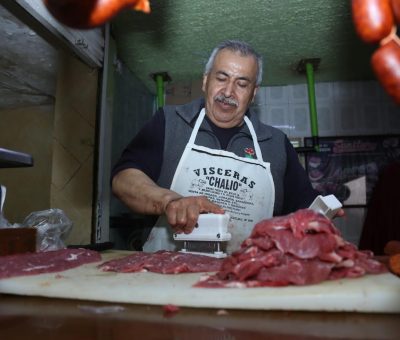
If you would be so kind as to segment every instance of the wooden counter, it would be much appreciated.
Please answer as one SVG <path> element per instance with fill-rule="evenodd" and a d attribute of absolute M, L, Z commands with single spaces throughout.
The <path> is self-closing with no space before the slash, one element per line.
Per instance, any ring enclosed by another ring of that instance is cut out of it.
<path fill-rule="evenodd" d="M 0 339 L 8 340 L 19 339 L 41 340 L 52 339 L 60 340 L 67 339 L 81 340 L 98 339 L 128 340 L 137 339 L 282 339 L 364 339 L 400 339 L 400 314 L 333 313 L 321 312 L 283 312 L 236 310 L 181 308 L 175 315 L 165 315 L 162 306 L 112 303 L 89 301 L 7 295 L 3 293 L 0 297 Z"/>

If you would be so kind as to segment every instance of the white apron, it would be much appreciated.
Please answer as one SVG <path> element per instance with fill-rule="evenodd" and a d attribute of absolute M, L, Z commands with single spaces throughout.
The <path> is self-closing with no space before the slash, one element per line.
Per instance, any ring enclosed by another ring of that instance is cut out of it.
<path fill-rule="evenodd" d="M 227 243 L 227 253 L 240 249 L 241 242 L 249 236 L 255 224 L 261 220 L 272 217 L 275 198 L 275 189 L 269 163 L 263 161 L 261 152 L 252 123 L 245 115 L 244 119 L 251 134 L 257 159 L 238 156 L 231 152 L 216 149 L 212 149 L 194 144 L 200 126 L 205 116 L 205 109 L 202 109 L 197 120 L 188 143 L 182 155 L 174 176 L 170 189 L 184 196 L 195 196 L 204 195 L 211 201 L 219 205 L 228 212 L 231 218 L 228 231 L 232 234 L 232 239 Z M 168 250 L 176 250 L 182 248 L 182 242 L 174 242 L 172 235 L 172 231 L 165 216 L 161 216 L 152 230 L 147 241 L 144 245 L 143 251 L 152 252 L 163 249 Z"/>

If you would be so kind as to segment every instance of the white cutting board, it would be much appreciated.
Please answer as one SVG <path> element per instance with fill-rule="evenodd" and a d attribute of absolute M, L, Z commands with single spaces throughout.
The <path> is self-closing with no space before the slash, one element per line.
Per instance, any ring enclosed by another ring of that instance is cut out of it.
<path fill-rule="evenodd" d="M 12 278 L 0 280 L 0 293 L 103 301 L 113 302 L 163 305 L 172 304 L 179 306 L 195 307 L 270 310 L 280 310 L 374 312 L 381 312 L 400 313 L 400 278 L 388 273 L 380 275 L 369 275 L 361 278 L 330 281 L 315 285 L 303 286 L 248 288 L 193 288 L 192 285 L 199 279 L 202 274 L 189 274 L 167 275 L 152 273 L 123 273 L 103 272 L 96 268 L 100 262 L 84 265 L 77 268 L 57 273 Z M 129 252 L 118 252 L 114 251 L 102 255 L 103 260 L 129 255 Z"/>

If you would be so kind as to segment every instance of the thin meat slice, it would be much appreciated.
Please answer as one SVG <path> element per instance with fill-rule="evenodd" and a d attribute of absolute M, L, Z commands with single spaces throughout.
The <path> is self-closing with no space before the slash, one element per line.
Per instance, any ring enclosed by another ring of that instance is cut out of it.
<path fill-rule="evenodd" d="M 344 240 L 331 221 L 324 216 L 308 209 L 303 209 L 291 214 L 262 221 L 256 224 L 249 238 L 243 242 L 240 249 L 224 260 L 220 271 L 215 274 L 201 279 L 195 286 L 200 287 L 250 287 L 271 286 L 302 285 L 315 284 L 327 280 L 346 278 L 354 278 L 369 274 L 379 274 L 387 271 L 384 265 L 373 259 L 373 253 L 369 251 L 359 251 L 356 246 Z"/>
<path fill-rule="evenodd" d="M 124 272 L 124 273 L 133 272 L 144 272 L 148 271 L 157 273 L 168 274 L 203 272 L 214 272 L 219 270 L 223 260 L 208 256 L 162 250 L 154 253 L 138 252 L 128 256 L 118 259 L 112 260 L 105 262 L 99 266 L 103 271 Z"/>
<path fill-rule="evenodd" d="M 262 268 L 268 268 L 279 265 L 282 261 L 282 254 L 279 250 L 273 249 L 267 252 L 261 251 L 256 253 L 254 252 L 250 252 L 255 256 L 251 257 L 247 256 L 243 256 L 243 253 L 248 254 L 245 250 L 242 254 L 237 254 L 237 256 L 231 256 L 225 260 L 221 269 L 217 274 L 220 279 L 225 280 L 233 279 L 237 278 L 241 281 L 247 280 L 256 277 Z"/>
<path fill-rule="evenodd" d="M 301 238 L 309 234 L 320 233 L 336 235 L 340 235 L 339 231 L 333 224 L 331 220 L 327 218 L 323 215 L 309 209 L 301 209 L 295 213 L 287 215 L 290 221 L 290 227 L 295 237 Z"/>
<path fill-rule="evenodd" d="M 260 236 L 260 237 L 249 238 L 244 241 L 243 245 L 245 246 L 249 246 L 253 245 L 263 250 L 268 250 L 274 246 L 274 244 L 271 239 L 264 236 Z"/>
<path fill-rule="evenodd" d="M 336 238 L 331 234 L 322 233 L 310 234 L 306 237 L 296 238 L 291 229 L 279 229 L 275 230 L 270 230 L 268 234 L 275 244 L 277 248 L 284 253 L 288 253 L 302 259 L 309 259 L 317 257 L 327 258 L 326 254 L 329 254 L 333 252 L 337 246 Z M 336 259 L 332 258 L 333 262 L 336 262 Z"/>
<path fill-rule="evenodd" d="M 268 220 L 264 220 L 256 224 L 250 236 L 253 239 L 258 237 L 256 236 L 266 236 L 272 231 L 286 229 L 291 231 L 294 237 L 300 239 L 309 234 L 322 233 L 336 235 L 340 236 L 340 232 L 333 225 L 330 220 L 321 214 L 309 209 L 302 209 L 294 213 L 284 216 L 276 217 Z"/>
<path fill-rule="evenodd" d="M 43 252 L 18 254 L 6 256 L 0 256 L 0 279 L 8 278 L 12 277 L 48 273 L 58 272 L 77 267 L 89 263 L 101 261 L 101 255 L 95 251 L 84 249 L 63 249 L 59 250 Z"/>
<path fill-rule="evenodd" d="M 318 260 L 310 261 L 288 256 L 286 256 L 280 265 L 262 269 L 255 279 L 259 286 L 265 285 L 269 286 L 269 283 L 280 283 L 280 285 L 287 285 L 291 284 L 296 285 L 314 284 L 328 279 L 331 271 L 335 264 Z"/>

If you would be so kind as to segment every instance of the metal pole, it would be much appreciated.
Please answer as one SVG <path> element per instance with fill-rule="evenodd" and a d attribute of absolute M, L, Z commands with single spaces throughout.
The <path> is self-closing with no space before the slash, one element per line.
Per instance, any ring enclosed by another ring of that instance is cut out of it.
<path fill-rule="evenodd" d="M 150 75 L 156 83 L 156 90 L 157 108 L 160 108 L 164 106 L 165 102 L 165 85 L 164 87 L 165 82 L 167 82 L 171 81 L 171 77 L 169 76 L 167 72 L 157 72 L 159 73 L 154 73 Z"/>
<path fill-rule="evenodd" d="M 158 108 L 160 108 L 164 106 L 164 76 L 161 74 L 157 74 L 155 75 L 156 81 L 156 86 L 157 100 L 157 104 Z"/>
<path fill-rule="evenodd" d="M 306 62 L 306 68 L 307 84 L 308 90 L 309 108 L 310 112 L 311 132 L 314 148 L 318 148 L 319 143 L 318 138 L 318 124 L 316 104 L 315 87 L 314 75 L 314 71 L 312 63 Z"/>
<path fill-rule="evenodd" d="M 98 112 L 96 131 L 96 149 L 95 168 L 98 169 L 95 173 L 93 207 L 94 211 L 93 216 L 93 227 L 94 231 L 91 241 L 97 243 L 109 241 L 109 229 L 110 197 L 111 195 L 109 181 L 111 170 L 112 118 L 112 102 L 114 85 L 113 70 L 112 64 L 116 51 L 115 45 L 112 41 L 110 34 L 110 24 L 105 24 L 105 36 L 104 65 L 102 70 L 100 79 L 101 83 Z"/>

